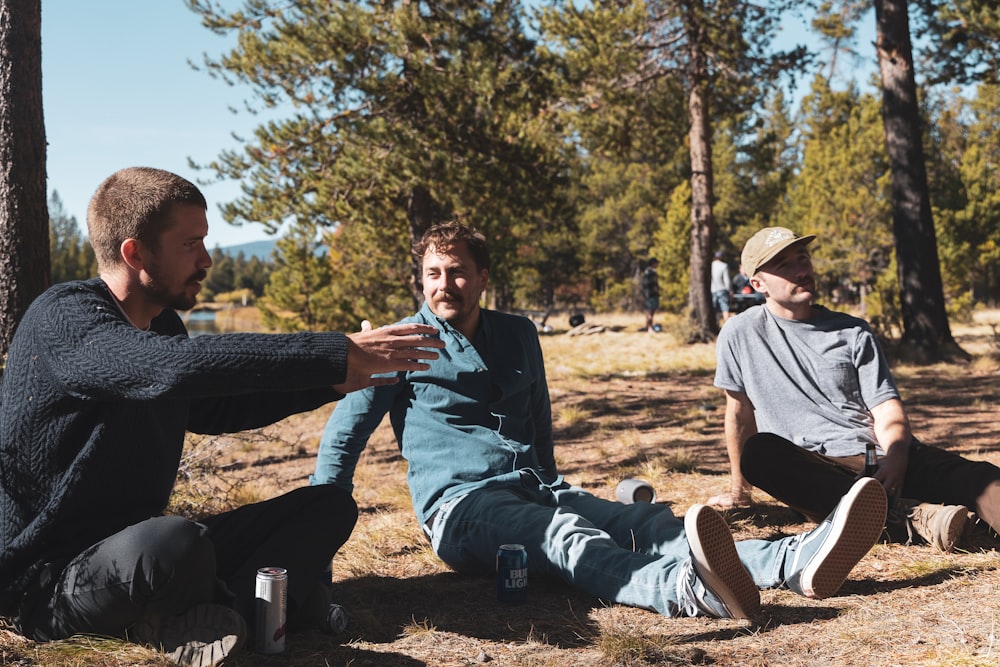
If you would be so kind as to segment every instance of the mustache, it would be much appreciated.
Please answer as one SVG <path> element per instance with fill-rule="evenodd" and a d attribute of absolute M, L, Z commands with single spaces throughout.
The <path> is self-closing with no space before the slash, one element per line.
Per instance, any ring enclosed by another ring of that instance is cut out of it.
<path fill-rule="evenodd" d="M 188 282 L 201 282 L 207 278 L 207 270 L 200 270 L 193 274 Z"/>
<path fill-rule="evenodd" d="M 439 301 L 445 298 L 455 301 L 461 302 L 463 297 L 459 294 L 446 290 L 439 290 L 434 296 L 434 301 Z"/>

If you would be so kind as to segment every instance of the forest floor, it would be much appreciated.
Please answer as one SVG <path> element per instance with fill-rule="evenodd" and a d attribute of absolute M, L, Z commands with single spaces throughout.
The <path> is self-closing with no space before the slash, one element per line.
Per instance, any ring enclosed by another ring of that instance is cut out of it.
<path fill-rule="evenodd" d="M 497 603 L 494 580 L 453 574 L 433 555 L 413 515 L 405 482 L 405 468 L 387 424 L 381 425 L 363 455 L 355 479 L 360 518 L 354 534 L 334 560 L 335 596 L 349 614 L 349 629 L 339 637 L 317 632 L 289 636 L 286 653 L 270 657 L 246 651 L 227 664 L 245 667 L 389 667 L 495 665 L 499 667 L 563 667 L 672 665 L 809 666 L 983 666 L 1000 664 L 1000 546 L 984 531 L 974 533 L 957 552 L 945 555 L 928 546 L 877 544 L 859 563 L 837 596 L 816 602 L 785 591 L 762 591 L 763 610 L 753 621 L 666 618 L 649 611 L 606 603 L 554 582 L 531 578 L 528 603 L 511 607 Z M 723 394 L 712 386 L 714 345 L 680 345 L 668 325 L 662 334 L 637 333 L 640 316 L 591 318 L 606 330 L 587 336 L 566 336 L 566 327 L 543 337 L 553 408 L 557 461 L 567 479 L 602 497 L 613 498 L 615 486 L 625 477 L 644 477 L 679 517 L 688 507 L 728 488 L 728 467 L 722 438 Z M 970 363 L 896 367 L 895 372 L 917 436 L 971 458 L 1000 463 L 998 404 L 1000 353 L 996 331 L 1000 312 L 980 312 L 973 324 L 953 327 L 957 341 L 975 357 Z M 239 437 L 190 439 L 174 499 L 174 511 L 192 515 L 263 498 L 306 484 L 329 407 Z M 90 636 L 38 645 L 0 628 L 0 666 L 65 665 L 84 667 L 167 664 L 154 651 Z M 797 515 L 758 491 L 755 508 L 725 514 L 736 539 L 781 537 L 810 529 Z"/>

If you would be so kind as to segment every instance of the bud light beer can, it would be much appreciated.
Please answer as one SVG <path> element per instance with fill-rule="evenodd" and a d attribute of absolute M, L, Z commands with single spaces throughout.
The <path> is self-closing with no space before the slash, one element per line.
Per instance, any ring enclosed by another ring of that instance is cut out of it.
<path fill-rule="evenodd" d="M 500 546 L 497 555 L 497 594 L 499 602 L 510 603 L 521 603 L 525 601 L 527 596 L 528 575 L 527 564 L 527 552 L 522 544 L 505 544 Z"/>
<path fill-rule="evenodd" d="M 267 567 L 258 569 L 256 577 L 256 607 L 255 634 L 256 650 L 261 653 L 274 654 L 284 652 L 285 646 L 287 592 L 287 570 L 277 567 Z"/>

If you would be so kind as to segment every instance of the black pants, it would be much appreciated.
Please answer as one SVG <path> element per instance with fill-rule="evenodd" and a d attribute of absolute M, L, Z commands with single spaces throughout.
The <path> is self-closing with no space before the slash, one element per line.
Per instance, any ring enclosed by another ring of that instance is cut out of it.
<path fill-rule="evenodd" d="M 258 567 L 279 566 L 288 570 L 288 611 L 290 615 L 317 588 L 335 553 L 349 537 L 357 518 L 357 506 L 349 493 L 331 485 L 303 487 L 276 498 L 245 506 L 195 522 L 173 516 L 155 517 L 129 527 L 88 548 L 60 568 L 56 563 L 51 571 L 43 571 L 38 587 L 21 603 L 22 614 L 15 621 L 23 634 L 37 640 L 59 639 L 78 633 L 124 636 L 129 627 L 148 613 L 175 615 L 204 602 L 219 602 L 236 608 L 253 628 L 255 601 L 255 578 Z"/>
<path fill-rule="evenodd" d="M 741 471 L 747 481 L 815 521 L 821 521 L 830 513 L 857 478 L 864 465 L 864 456 L 831 457 L 803 449 L 776 434 L 760 433 L 748 438 L 741 455 Z M 968 460 L 950 451 L 920 443 L 913 438 L 909 451 L 909 461 L 900 497 L 931 503 L 963 505 L 974 511 L 995 530 L 1000 530 L 1000 468 L 988 462 Z"/>

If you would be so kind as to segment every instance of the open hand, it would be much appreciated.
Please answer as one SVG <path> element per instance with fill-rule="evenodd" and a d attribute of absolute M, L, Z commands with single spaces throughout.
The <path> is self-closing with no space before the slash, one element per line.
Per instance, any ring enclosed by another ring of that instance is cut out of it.
<path fill-rule="evenodd" d="M 430 366 L 419 360 L 432 360 L 438 357 L 437 349 L 444 348 L 446 344 L 437 337 L 438 330 L 430 326 L 416 323 L 392 325 L 374 329 L 367 320 L 362 323 L 361 332 L 348 335 L 347 375 L 344 382 L 333 387 L 343 394 L 363 388 L 394 383 L 399 379 L 395 376 L 372 377 L 373 375 L 395 373 L 402 371 L 425 370 Z"/>
<path fill-rule="evenodd" d="M 750 504 L 750 497 L 749 492 L 742 492 L 738 494 L 731 492 L 727 492 L 710 497 L 706 502 L 707 505 L 721 509 L 731 509 L 735 507 L 742 507 Z"/>

